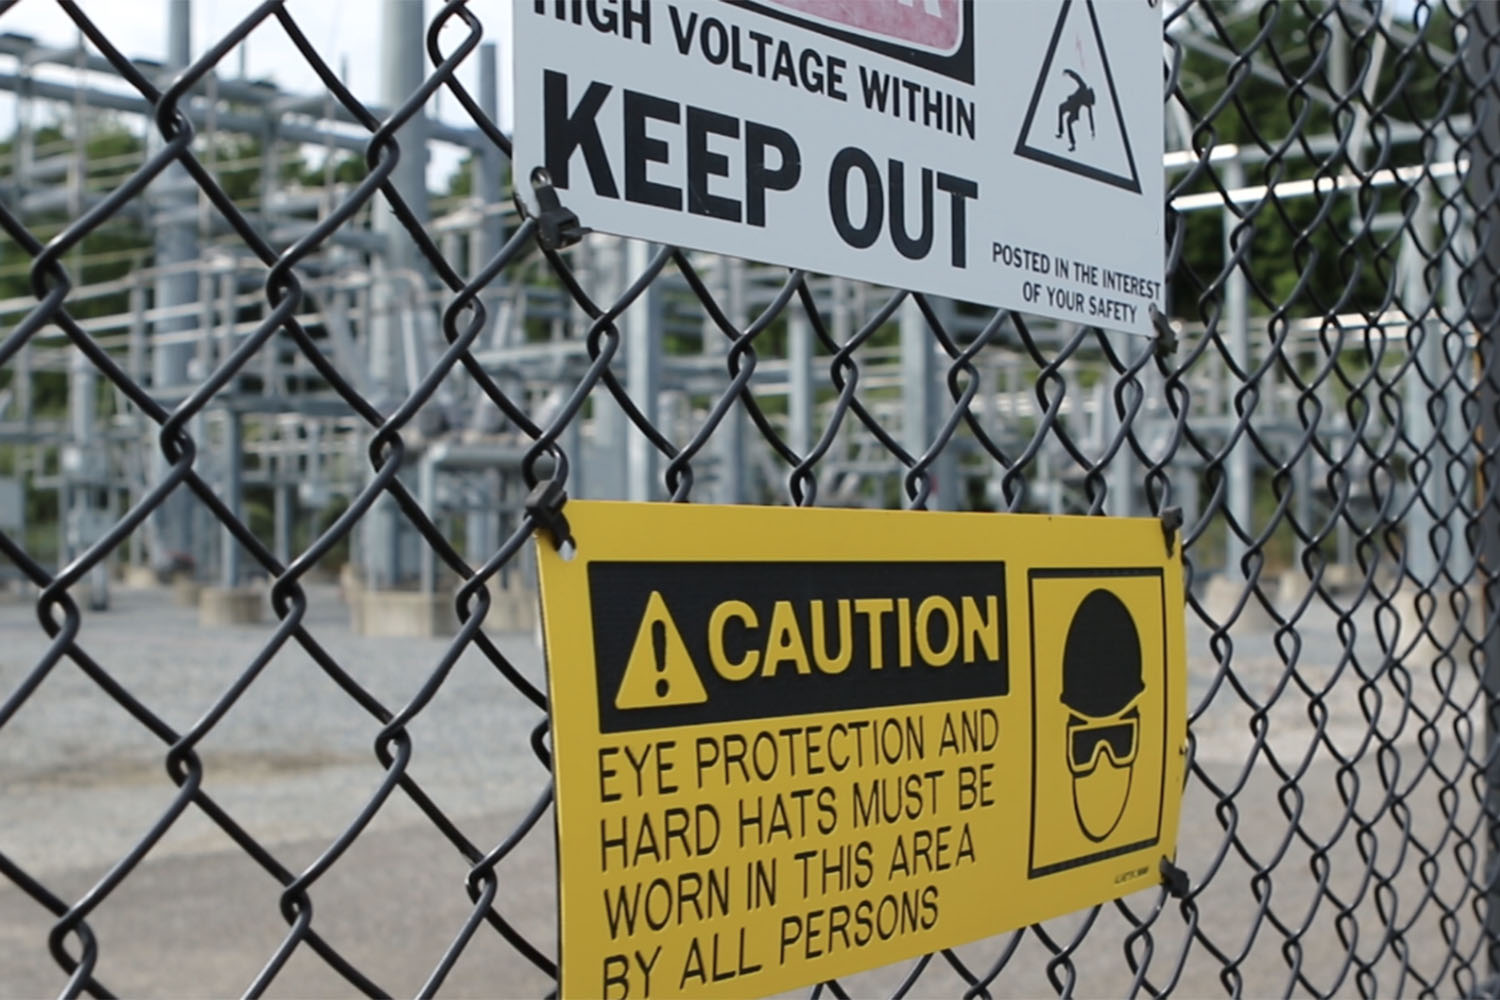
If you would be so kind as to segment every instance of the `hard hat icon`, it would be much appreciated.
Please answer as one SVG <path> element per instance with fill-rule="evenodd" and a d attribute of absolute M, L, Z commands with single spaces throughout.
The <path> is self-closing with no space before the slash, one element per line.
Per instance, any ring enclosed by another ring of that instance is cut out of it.
<path fill-rule="evenodd" d="M 1073 617 L 1064 648 L 1061 701 L 1075 713 L 1092 718 L 1110 717 L 1124 711 L 1145 688 L 1142 672 L 1141 643 L 1135 623 L 1128 609 L 1116 595 L 1105 589 L 1095 589 L 1084 598 Z"/>
<path fill-rule="evenodd" d="M 1063 650 L 1061 703 L 1068 712 L 1063 750 L 1072 776 L 1075 814 L 1081 829 L 1089 839 L 1102 843 L 1119 825 L 1129 798 L 1139 736 L 1139 711 L 1135 704 L 1144 690 L 1140 634 L 1129 610 L 1116 594 L 1101 588 L 1088 592 L 1073 615 Z"/>

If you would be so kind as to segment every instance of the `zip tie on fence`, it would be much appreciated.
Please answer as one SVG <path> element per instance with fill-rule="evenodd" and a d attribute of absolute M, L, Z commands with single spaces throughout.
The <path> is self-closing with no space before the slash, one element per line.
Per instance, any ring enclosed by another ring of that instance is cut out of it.
<path fill-rule="evenodd" d="M 561 480 L 550 477 L 536 484 L 528 495 L 524 503 L 524 509 L 539 529 L 544 529 L 550 536 L 554 546 L 565 559 L 570 558 L 577 547 L 563 510 L 567 497 Z"/>
<path fill-rule="evenodd" d="M 1160 860 L 1159 870 L 1163 880 L 1163 884 L 1172 897 L 1180 899 L 1186 898 L 1191 888 L 1190 879 L 1186 871 L 1176 866 L 1171 859 L 1164 857 Z"/>
<path fill-rule="evenodd" d="M 1163 509 L 1160 514 L 1160 523 L 1164 538 L 1166 549 L 1166 554 L 1170 557 L 1173 553 L 1177 531 L 1181 528 L 1184 522 L 1184 516 L 1181 508 L 1176 506 Z"/>
<path fill-rule="evenodd" d="M 1149 318 L 1156 333 L 1156 354 L 1158 358 L 1168 358 L 1175 354 L 1179 345 L 1177 332 L 1168 317 L 1157 308 L 1153 302 L 1148 309 Z"/>
<path fill-rule="evenodd" d="M 546 249 L 555 251 L 574 244 L 592 230 L 582 225 L 576 213 L 562 205 L 548 173 L 543 167 L 536 167 L 531 171 L 530 179 L 539 210 L 536 216 L 539 243 Z M 518 197 L 514 199 L 522 215 L 529 214 L 523 201 Z"/>

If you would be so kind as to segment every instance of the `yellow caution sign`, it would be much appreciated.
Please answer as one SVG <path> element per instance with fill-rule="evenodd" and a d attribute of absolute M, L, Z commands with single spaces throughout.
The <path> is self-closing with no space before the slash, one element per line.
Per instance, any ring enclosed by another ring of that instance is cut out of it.
<path fill-rule="evenodd" d="M 1175 848 L 1187 733 L 1181 561 L 1157 520 L 573 502 L 566 509 L 578 549 L 565 561 L 544 541 L 539 559 L 551 702 L 559 863 L 562 995 L 628 1000 L 656 997 L 744 997 L 774 993 L 975 940 L 1158 885 Z"/>

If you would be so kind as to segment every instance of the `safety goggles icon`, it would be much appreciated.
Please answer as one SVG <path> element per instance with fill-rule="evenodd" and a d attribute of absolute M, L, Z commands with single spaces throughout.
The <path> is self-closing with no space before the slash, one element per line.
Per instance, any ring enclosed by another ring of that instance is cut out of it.
<path fill-rule="evenodd" d="M 1068 725 L 1068 748 L 1070 769 L 1074 775 L 1080 777 L 1090 774 L 1097 768 L 1101 756 L 1107 755 L 1116 767 L 1126 767 L 1133 763 L 1137 748 L 1138 714 L 1132 711 L 1128 716 L 1099 722 L 1085 722 L 1076 717 Z"/>

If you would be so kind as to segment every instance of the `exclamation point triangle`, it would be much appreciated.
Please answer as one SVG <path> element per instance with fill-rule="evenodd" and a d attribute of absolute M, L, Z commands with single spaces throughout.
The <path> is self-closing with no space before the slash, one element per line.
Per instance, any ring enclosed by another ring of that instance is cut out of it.
<path fill-rule="evenodd" d="M 621 710 L 696 704 L 707 702 L 707 695 L 690 654 L 660 592 L 651 591 L 615 700 L 615 708 Z"/>
<path fill-rule="evenodd" d="M 1057 21 L 1014 150 L 1017 155 L 1138 194 L 1142 193 L 1140 181 L 1093 0 L 1062 0 Z M 1071 17 L 1080 19 L 1073 33 L 1077 58 L 1086 57 L 1079 39 L 1088 38 L 1097 56 L 1087 67 L 1069 65 L 1073 53 L 1059 52 Z"/>

